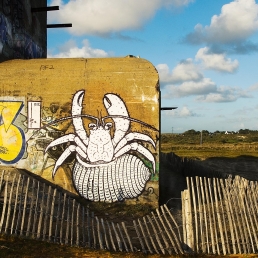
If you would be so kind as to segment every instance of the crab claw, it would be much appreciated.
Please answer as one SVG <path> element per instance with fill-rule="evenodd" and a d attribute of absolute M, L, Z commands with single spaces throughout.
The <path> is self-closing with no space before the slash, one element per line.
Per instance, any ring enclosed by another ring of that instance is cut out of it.
<path fill-rule="evenodd" d="M 129 115 L 126 106 L 124 102 L 118 95 L 109 93 L 111 94 L 105 94 L 103 99 L 104 105 L 109 115 L 117 115 L 124 116 L 128 117 Z M 113 140 L 114 146 L 116 146 L 124 136 L 128 130 L 130 125 L 130 121 L 126 119 L 122 118 L 112 118 L 115 124 L 115 130 Z"/>
<path fill-rule="evenodd" d="M 76 92 L 73 98 L 72 107 L 73 124 L 75 129 L 75 131 L 81 140 L 87 145 L 88 141 L 88 137 L 87 136 L 86 131 L 83 125 L 83 122 L 80 116 L 81 116 L 82 110 L 82 104 L 84 96 L 85 91 L 83 90 Z"/>

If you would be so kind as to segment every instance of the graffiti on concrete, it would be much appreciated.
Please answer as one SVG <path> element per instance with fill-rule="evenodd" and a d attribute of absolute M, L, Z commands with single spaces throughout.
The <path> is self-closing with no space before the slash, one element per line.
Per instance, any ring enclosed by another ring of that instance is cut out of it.
<path fill-rule="evenodd" d="M 0 61 L 9 59 L 18 58 L 27 59 L 36 58 L 40 58 L 45 57 L 45 50 L 43 49 L 45 46 L 45 42 L 41 45 L 42 43 L 40 39 L 42 37 L 39 33 L 44 34 L 45 32 L 41 31 L 42 29 L 46 30 L 44 26 L 41 30 L 40 26 L 41 26 L 37 16 L 31 13 L 30 1 L 12 0 L 13 1 L 3 0 L 0 9 Z"/>
<path fill-rule="evenodd" d="M 0 101 L 0 115 L 1 119 L 0 128 L 0 161 L 5 164 L 13 164 L 20 160 L 24 154 L 25 148 L 25 136 L 24 132 L 18 125 L 14 124 L 14 122 L 19 114 L 23 106 L 23 102 L 19 101 Z"/>
<path fill-rule="evenodd" d="M 115 94 L 104 94 L 103 102 L 109 116 L 101 117 L 96 117 L 86 114 L 82 114 L 84 91 L 79 91 L 74 94 L 71 111 L 72 116 L 62 118 L 51 123 L 58 123 L 68 119 L 72 119 L 74 129 L 74 133 L 69 133 L 57 138 L 46 147 L 45 152 L 56 150 L 58 146 L 62 145 L 64 150 L 56 161 L 52 172 L 54 177 L 58 169 L 72 153 L 76 153 L 76 160 L 73 166 L 73 182 L 76 189 L 81 196 L 92 201 L 99 201 L 112 202 L 135 198 L 141 194 L 145 187 L 146 183 L 151 178 L 151 170 L 155 173 L 155 159 L 152 153 L 139 142 L 149 142 L 155 149 L 155 143 L 151 137 L 142 133 L 129 131 L 131 122 L 139 123 L 155 130 L 156 129 L 141 121 L 130 117 L 125 103 L 122 98 Z M 89 136 L 85 130 L 82 117 L 95 122 L 88 123 L 89 129 Z M 143 162 L 146 158 L 152 165 L 152 170 Z M 113 130 L 113 138 L 110 131 Z M 143 157 L 139 159 L 138 155 Z"/>

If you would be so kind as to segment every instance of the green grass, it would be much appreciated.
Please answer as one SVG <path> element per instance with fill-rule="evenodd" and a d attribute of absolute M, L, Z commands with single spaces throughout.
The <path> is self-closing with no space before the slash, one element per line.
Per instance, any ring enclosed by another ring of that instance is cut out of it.
<path fill-rule="evenodd" d="M 181 157 L 188 157 L 200 159 L 205 159 L 211 157 L 237 157 L 245 155 L 256 157 L 258 157 L 258 137 L 254 135 L 240 135 L 236 134 L 232 135 L 219 134 L 214 136 L 204 135 L 202 137 L 202 145 L 200 135 L 182 135 L 162 134 L 161 139 L 161 152 L 173 152 L 177 155 Z"/>

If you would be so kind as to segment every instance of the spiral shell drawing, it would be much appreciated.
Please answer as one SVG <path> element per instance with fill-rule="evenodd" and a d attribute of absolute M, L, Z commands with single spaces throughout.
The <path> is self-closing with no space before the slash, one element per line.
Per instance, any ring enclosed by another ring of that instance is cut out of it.
<path fill-rule="evenodd" d="M 84 96 L 84 91 L 79 91 L 75 93 L 72 104 L 72 114 L 73 124 L 75 132 L 60 137 L 52 141 L 45 150 L 46 153 L 50 148 L 55 148 L 58 144 L 71 143 L 59 157 L 56 162 L 53 171 L 53 178 L 57 170 L 62 164 L 73 152 L 76 153 L 76 160 L 73 167 L 73 182 L 76 189 L 79 194 L 86 199 L 93 201 L 114 202 L 138 197 L 143 191 L 148 180 L 150 179 L 151 171 L 137 155 L 139 153 L 152 164 L 152 171 L 155 172 L 155 159 L 152 153 L 145 147 L 140 144 L 140 142 L 149 142 L 155 149 L 155 144 L 152 138 L 145 134 L 138 132 L 130 132 L 129 130 L 131 121 L 137 122 L 156 130 L 155 128 L 139 120 L 130 117 L 124 102 L 117 94 L 104 94 L 103 103 L 109 116 L 99 118 L 90 115 L 82 114 L 82 104 Z M 96 123 L 89 123 L 90 132 L 88 137 L 82 119 L 84 117 L 96 121 Z M 113 123 L 109 122 L 105 123 L 106 118 L 111 118 Z M 114 133 L 112 139 L 110 131 L 114 126 Z M 67 119 L 68 118 L 64 118 L 59 121 Z"/>
<path fill-rule="evenodd" d="M 129 199 L 134 198 L 140 195 L 144 189 L 146 183 L 149 179 L 151 174 L 149 170 L 139 158 L 133 155 L 125 154 L 117 159 L 114 163 L 107 166 L 93 167 L 86 167 L 82 166 L 79 162 L 76 162 L 73 169 L 73 179 L 76 189 L 81 196 L 89 200 L 94 201 L 112 202 L 121 201 L 125 199 Z"/>

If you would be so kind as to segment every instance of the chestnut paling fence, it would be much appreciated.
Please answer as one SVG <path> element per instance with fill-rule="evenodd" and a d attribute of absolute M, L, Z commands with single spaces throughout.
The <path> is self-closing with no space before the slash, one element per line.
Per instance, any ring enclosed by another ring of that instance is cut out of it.
<path fill-rule="evenodd" d="M 236 175 L 236 178 L 228 177 L 227 179 L 192 177 L 187 179 L 187 190 L 182 192 L 183 236 L 184 242 L 189 249 L 197 253 L 199 252 L 217 254 L 257 253 L 258 249 L 258 183 L 253 181 L 249 181 Z"/>
<path fill-rule="evenodd" d="M 132 252 L 141 251 L 145 253 L 178 254 L 183 253 L 182 246 L 182 239 L 180 233 L 180 228 L 177 223 L 172 214 L 166 205 L 160 207 L 145 217 L 134 220 L 129 224 L 125 222 L 116 222 L 98 217 L 91 211 L 70 194 L 61 190 L 51 185 L 49 185 L 16 170 L 10 172 L 3 170 L 0 174 L 0 233 L 19 236 L 57 243 L 90 248 Z"/>
<path fill-rule="evenodd" d="M 134 219 L 131 223 L 114 221 L 101 218 L 96 215 L 71 195 L 52 185 L 40 181 L 16 170 L 10 171 L 3 170 L 0 174 L 0 234 L 14 235 L 63 244 L 116 251 L 125 251 L 130 252 L 141 251 L 145 253 L 175 254 L 182 254 L 186 252 L 221 254 L 250 253 L 256 253 L 258 249 L 258 190 L 258 182 L 248 181 L 240 177 L 224 179 L 199 177 L 187 177 L 187 190 L 182 192 L 182 219 L 174 216 L 174 212 L 164 205 L 142 218 Z"/>

